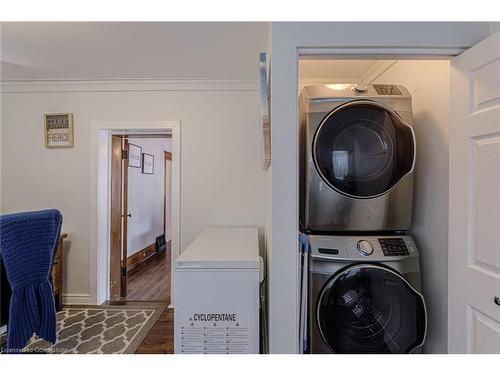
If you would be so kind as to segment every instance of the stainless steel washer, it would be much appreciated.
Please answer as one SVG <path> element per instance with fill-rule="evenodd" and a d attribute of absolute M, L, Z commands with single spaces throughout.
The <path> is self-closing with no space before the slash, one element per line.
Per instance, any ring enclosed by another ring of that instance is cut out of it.
<path fill-rule="evenodd" d="M 414 353 L 419 351 L 425 340 L 427 323 L 427 316 L 425 302 L 421 292 L 421 282 L 418 250 L 412 238 L 406 235 L 355 236 L 330 236 L 310 235 L 309 293 L 308 298 L 308 328 L 311 353 Z"/>
<path fill-rule="evenodd" d="M 299 135 L 300 151 L 300 218 L 302 230 L 309 233 L 348 231 L 385 231 L 408 230 L 412 222 L 413 192 L 413 177 L 416 149 L 410 93 L 402 86 L 388 85 L 375 85 L 333 84 L 329 85 L 305 87 L 301 92 L 299 109 L 300 131 Z"/>

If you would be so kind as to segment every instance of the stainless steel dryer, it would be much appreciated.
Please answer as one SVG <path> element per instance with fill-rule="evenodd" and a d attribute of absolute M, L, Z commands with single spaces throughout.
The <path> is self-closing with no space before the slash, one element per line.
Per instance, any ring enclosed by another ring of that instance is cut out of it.
<path fill-rule="evenodd" d="M 419 351 L 425 340 L 427 323 L 425 302 L 421 292 L 419 257 L 417 248 L 411 236 L 327 236 L 309 235 L 309 241 L 311 246 L 309 270 L 308 322 L 310 353 L 414 353 Z"/>
<path fill-rule="evenodd" d="M 410 93 L 402 86 L 380 85 L 333 84 L 329 85 L 305 87 L 300 93 L 300 140 L 300 218 L 302 230 L 309 233 L 336 231 L 384 231 L 407 230 L 411 227 L 412 220 L 414 167 L 416 150 Z"/>

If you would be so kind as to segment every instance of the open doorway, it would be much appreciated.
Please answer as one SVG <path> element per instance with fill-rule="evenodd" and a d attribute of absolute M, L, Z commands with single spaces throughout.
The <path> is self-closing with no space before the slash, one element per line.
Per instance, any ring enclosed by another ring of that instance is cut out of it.
<path fill-rule="evenodd" d="M 109 270 L 110 274 L 109 295 L 110 302 L 120 303 L 127 301 L 156 301 L 170 304 L 171 298 L 172 201 L 172 137 L 167 134 L 138 134 L 122 135 L 116 134 L 111 136 L 110 201 L 110 239 Z"/>

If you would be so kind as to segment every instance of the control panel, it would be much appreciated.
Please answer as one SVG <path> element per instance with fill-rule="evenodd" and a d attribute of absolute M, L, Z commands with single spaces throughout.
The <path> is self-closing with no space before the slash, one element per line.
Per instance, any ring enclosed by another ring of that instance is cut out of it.
<path fill-rule="evenodd" d="M 379 240 L 384 256 L 402 256 L 409 255 L 408 249 L 403 238 L 380 238 Z"/>
<path fill-rule="evenodd" d="M 395 260 L 410 257 L 418 257 L 418 250 L 415 243 L 411 237 L 407 235 L 387 234 L 378 236 L 362 235 L 347 236 L 329 235 L 309 235 L 310 249 L 311 258 L 325 260 L 346 261 L 379 262 Z"/>
<path fill-rule="evenodd" d="M 385 85 L 375 84 L 373 86 L 377 92 L 378 95 L 402 95 L 402 93 L 399 88 L 398 86 L 392 85 Z"/>

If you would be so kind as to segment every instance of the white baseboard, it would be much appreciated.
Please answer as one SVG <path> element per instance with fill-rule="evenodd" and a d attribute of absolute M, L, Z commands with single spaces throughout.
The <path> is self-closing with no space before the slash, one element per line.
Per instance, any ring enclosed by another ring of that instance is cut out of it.
<path fill-rule="evenodd" d="M 92 300 L 90 295 L 87 293 L 76 293 L 72 294 L 63 294 L 63 305 L 94 305 L 95 301 Z"/>

